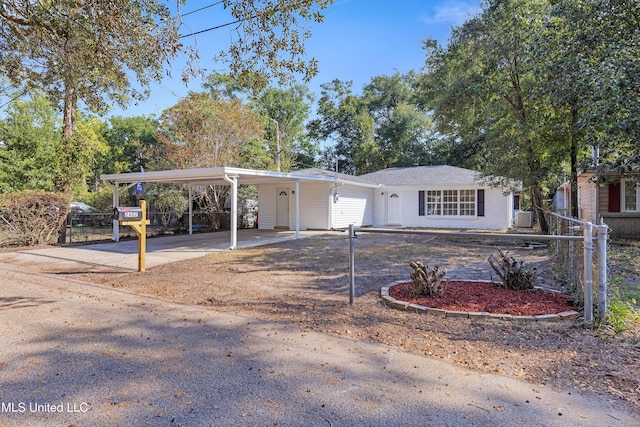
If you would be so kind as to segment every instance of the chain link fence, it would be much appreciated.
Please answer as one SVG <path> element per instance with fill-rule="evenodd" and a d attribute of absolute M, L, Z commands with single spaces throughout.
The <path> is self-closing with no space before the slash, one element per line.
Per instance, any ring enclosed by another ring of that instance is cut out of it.
<path fill-rule="evenodd" d="M 525 242 L 527 246 L 533 248 L 537 245 L 544 247 L 549 244 L 553 246 L 550 257 L 554 264 L 554 279 L 564 283 L 571 291 L 577 305 L 583 307 L 585 324 L 589 327 L 593 326 L 594 276 L 597 287 L 598 305 L 598 314 L 603 320 L 606 316 L 606 289 L 607 279 L 606 254 L 608 234 L 606 226 L 595 226 L 590 223 L 563 218 L 556 218 L 553 226 L 555 231 L 548 235 L 536 234 L 440 231 L 434 230 L 397 229 L 349 228 L 350 244 L 350 304 L 354 303 L 356 270 L 355 259 L 355 247 L 356 231 L 363 234 L 374 233 L 437 236 L 459 240 L 461 245 L 476 239 L 492 243 L 498 241 Z"/>
<path fill-rule="evenodd" d="M 600 319 L 605 319 L 607 311 L 608 265 L 607 255 L 610 235 L 607 225 L 594 225 L 588 222 L 582 221 L 555 213 L 549 213 L 550 234 L 557 236 L 582 236 L 582 240 L 554 240 L 556 255 L 554 262 L 554 270 L 557 280 L 564 281 L 571 290 L 576 301 L 584 305 L 585 313 L 596 309 Z"/>

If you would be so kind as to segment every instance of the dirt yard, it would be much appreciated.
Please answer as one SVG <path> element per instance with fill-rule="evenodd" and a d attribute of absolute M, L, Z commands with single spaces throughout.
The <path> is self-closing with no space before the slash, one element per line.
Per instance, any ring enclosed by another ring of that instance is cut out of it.
<path fill-rule="evenodd" d="M 154 295 L 171 301 L 208 306 L 215 310 L 231 312 L 274 321 L 292 323 L 302 329 L 376 342 L 465 366 L 472 370 L 495 372 L 529 380 L 533 388 L 562 386 L 578 391 L 609 395 L 612 400 L 624 401 L 632 410 L 640 411 L 640 348 L 636 333 L 614 334 L 605 327 L 593 332 L 585 328 L 582 320 L 555 322 L 521 322 L 491 319 L 478 320 L 447 318 L 403 312 L 386 306 L 379 296 L 380 288 L 396 280 L 409 280 L 410 260 L 422 260 L 430 265 L 437 264 L 448 269 L 448 277 L 460 279 L 491 279 L 491 273 L 487 258 L 498 246 L 536 266 L 541 276 L 539 284 L 555 287 L 550 270 L 549 250 L 519 248 L 506 243 L 412 235 L 360 234 L 356 241 L 356 296 L 354 305 L 349 305 L 348 239 L 345 232 L 254 248 L 215 254 L 201 258 L 151 269 L 146 272 L 117 275 L 92 274 L 82 278 L 106 286 L 124 288 L 133 292 Z"/>

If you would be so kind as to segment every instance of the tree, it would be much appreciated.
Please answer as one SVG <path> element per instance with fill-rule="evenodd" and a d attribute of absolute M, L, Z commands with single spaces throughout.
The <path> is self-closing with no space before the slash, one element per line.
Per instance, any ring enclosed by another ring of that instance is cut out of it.
<path fill-rule="evenodd" d="M 266 125 L 265 143 L 270 153 L 273 153 L 272 159 L 276 164 L 274 170 L 288 171 L 294 168 L 299 168 L 301 159 L 303 165 L 313 158 L 316 150 L 305 134 L 305 123 L 310 114 L 310 108 L 311 97 L 306 86 L 302 85 L 294 85 L 284 89 L 270 87 L 258 93 L 252 100 L 252 104 L 255 110 L 264 117 Z"/>
<path fill-rule="evenodd" d="M 33 190 L 53 191 L 58 188 L 65 187 L 72 191 L 81 191 L 86 185 L 86 180 L 95 168 L 97 159 L 107 151 L 107 147 L 102 137 L 103 122 L 95 118 L 78 117 L 77 132 L 71 139 L 75 142 L 71 147 L 63 143 L 60 131 L 60 122 L 51 103 L 41 94 L 36 93 L 28 101 L 16 100 L 9 106 L 6 119 L 0 123 L 0 141 L 4 142 L 0 150 L 0 188 L 3 192 Z"/>
<path fill-rule="evenodd" d="M 507 178 L 502 185 L 519 179 L 528 191 L 543 232 L 548 228 L 544 213 L 544 192 L 550 178 L 557 175 L 567 154 L 566 146 L 559 144 L 556 136 L 544 132 L 544 120 L 548 112 L 548 100 L 536 96 L 535 64 L 527 49 L 532 37 L 540 32 L 548 10 L 548 3 L 544 0 L 493 0 L 486 3 L 482 13 L 454 30 L 446 50 L 431 40 L 426 41 L 428 71 L 422 83 L 424 100 L 432 105 L 440 133 L 456 136 L 450 139 L 455 145 L 461 142 L 484 158 L 480 168 L 489 176 Z"/>
<path fill-rule="evenodd" d="M 3 2 L 0 8 L 0 68 L 7 79 L 18 89 L 38 87 L 47 91 L 54 102 L 61 104 L 63 113 L 63 152 L 69 151 L 77 140 L 71 140 L 76 124 L 78 105 L 80 101 L 93 112 L 104 113 L 111 102 L 125 105 L 133 99 L 144 99 L 150 81 L 162 79 L 164 64 L 183 51 L 188 52 L 193 59 L 198 55 L 180 42 L 178 19 L 159 0 L 145 0 L 134 2 L 122 0 L 97 0 L 89 2 L 70 0 L 55 2 L 27 2 L 12 0 Z M 235 21 L 234 37 L 228 50 L 220 54 L 217 58 L 228 62 L 233 73 L 244 76 L 250 73 L 259 76 L 254 82 L 264 85 L 270 74 L 283 79 L 290 73 L 302 73 L 309 79 L 318 70 L 315 61 L 305 62 L 304 40 L 311 34 L 307 31 L 301 34 L 298 29 L 307 21 L 322 22 L 321 10 L 332 2 L 318 0 L 285 2 L 277 1 L 237 1 L 225 0 L 223 4 Z M 184 80 L 197 71 L 188 65 L 183 76 Z M 133 76 L 143 89 L 134 88 L 130 80 Z M 60 192 L 69 190 L 65 182 L 61 182 Z M 63 168 L 70 171 L 74 165 L 67 165 Z"/>
<path fill-rule="evenodd" d="M 177 105 L 166 110 L 160 118 L 160 129 L 157 135 L 159 146 L 155 159 L 160 159 L 156 165 L 157 169 L 208 167 L 216 167 L 225 166 L 230 167 L 263 168 L 268 161 L 262 145 L 263 122 L 257 113 L 237 99 L 233 100 L 217 99 L 209 93 L 192 93 L 185 98 L 179 101 Z M 220 215 L 223 211 L 228 190 L 227 186 L 214 186 L 210 185 L 198 193 L 197 199 L 202 210 L 208 213 L 214 228 L 220 228 Z"/>
<path fill-rule="evenodd" d="M 104 137 L 109 148 L 108 153 L 101 159 L 96 176 L 103 173 L 112 174 L 126 172 L 137 172 L 153 163 L 153 151 L 157 145 L 156 133 L 158 128 L 158 122 L 154 117 L 139 116 L 135 117 L 111 117 L 109 126 L 104 129 Z"/>
<path fill-rule="evenodd" d="M 275 77 L 280 84 L 291 83 L 291 75 L 301 74 L 306 83 L 318 72 L 316 59 L 307 60 L 304 41 L 312 35 L 308 23 L 321 23 L 324 19 L 322 11 L 334 2 L 331 0 L 291 0 L 287 1 L 277 0 L 244 0 L 240 1 L 224 0 L 223 4 L 232 14 L 236 26 L 232 32 L 232 43 L 229 49 L 220 53 L 215 59 L 228 63 L 231 75 L 236 76 L 246 86 L 265 88 L 270 77 Z"/>
<path fill-rule="evenodd" d="M 430 115 L 422 109 L 414 90 L 416 76 L 412 72 L 405 75 L 397 73 L 391 76 L 379 76 L 372 78 L 370 83 L 365 86 L 361 96 L 354 95 L 351 91 L 351 82 L 334 81 L 324 85 L 318 108 L 318 118 L 309 123 L 309 133 L 319 141 L 332 140 L 336 144 L 325 152 L 325 157 L 330 165 L 334 156 L 344 156 L 345 160 L 340 166 L 341 171 L 362 174 L 390 167 L 410 166 L 416 163 L 429 164 L 429 146 L 432 135 L 432 125 Z"/>
<path fill-rule="evenodd" d="M 365 86 L 362 99 L 368 107 L 369 112 L 374 118 L 375 127 L 374 140 L 379 159 L 377 163 L 372 163 L 366 167 L 361 167 L 362 172 L 368 172 L 391 167 L 407 167 L 417 163 L 423 165 L 430 164 L 430 145 L 432 138 L 432 121 L 430 115 L 422 109 L 415 92 L 416 75 L 411 72 L 405 75 L 397 73 L 391 76 L 379 76 L 372 78 L 371 83 Z M 368 153 L 364 152 L 359 155 L 363 160 L 368 157 Z"/>
<path fill-rule="evenodd" d="M 227 166 L 232 167 L 262 167 L 266 160 L 261 146 L 262 121 L 258 114 L 238 100 L 215 99 L 211 94 L 191 92 L 187 97 L 180 100 L 175 106 L 165 110 L 159 120 L 158 142 L 165 152 L 163 158 L 168 164 L 162 167 L 190 168 Z"/>
<path fill-rule="evenodd" d="M 570 76 L 570 79 L 557 77 L 547 82 L 548 90 L 573 107 L 572 123 L 580 145 L 585 148 L 591 146 L 599 148 L 602 169 L 616 169 L 623 174 L 640 169 L 640 152 L 637 142 L 640 137 L 640 101 L 637 95 L 640 89 L 640 5 L 623 0 L 595 0 L 588 2 L 573 0 L 554 1 L 549 20 L 547 44 L 552 46 L 555 53 L 552 70 L 558 75 Z"/>
<path fill-rule="evenodd" d="M 377 157 L 375 146 L 373 142 L 374 128 L 373 117 L 370 116 L 366 107 L 357 96 L 353 94 L 351 89 L 352 81 L 344 82 L 337 79 L 321 85 L 322 90 L 317 109 L 318 118 L 308 123 L 308 131 L 312 138 L 318 141 L 330 140 L 334 142 L 334 146 L 327 149 L 323 155 L 328 167 L 342 155 L 345 160 L 337 166 L 341 172 L 354 174 L 358 165 L 356 157 L 359 146 L 369 151 L 369 158 Z"/>
<path fill-rule="evenodd" d="M 0 121 L 0 193 L 25 191 L 30 190 L 52 191 L 54 186 L 53 182 L 56 147 L 60 138 L 59 131 L 59 123 L 53 107 L 43 95 L 35 94 L 30 100 L 17 100 L 10 104 L 5 120 Z"/>
<path fill-rule="evenodd" d="M 53 101 L 63 105 L 63 139 L 69 139 L 75 129 L 78 103 L 81 99 L 90 110 L 101 113 L 106 112 L 108 108 L 107 100 L 124 105 L 131 99 L 142 99 L 145 94 L 131 87 L 130 76 L 134 76 L 143 87 L 148 85 L 151 80 L 159 80 L 162 76 L 163 64 L 177 54 L 180 48 L 176 23 L 168 9 L 155 0 L 139 2 L 98 0 L 93 2 L 79 2 L 69 0 L 50 4 L 15 1 L 5 1 L 0 9 L 0 43 L 3 47 L 0 51 L 0 64 L 7 78 L 17 87 L 38 87 L 47 91 Z"/>
<path fill-rule="evenodd" d="M 218 73 L 213 73 L 207 77 L 203 86 L 209 90 L 214 97 L 230 100 L 245 99 L 264 118 L 265 140 L 265 148 L 271 153 L 274 164 L 268 167 L 272 169 L 280 169 L 285 171 L 313 166 L 319 150 L 306 133 L 304 124 L 309 118 L 313 98 L 306 86 L 301 84 L 296 84 L 283 88 L 275 88 L 270 86 L 265 88 L 258 88 L 248 85 L 237 78 L 228 74 Z M 280 159 L 280 168 L 276 165 Z"/>

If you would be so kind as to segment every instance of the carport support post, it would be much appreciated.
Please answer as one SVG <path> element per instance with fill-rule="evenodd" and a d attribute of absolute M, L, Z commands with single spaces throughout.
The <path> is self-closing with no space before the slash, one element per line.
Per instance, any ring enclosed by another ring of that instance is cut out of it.
<path fill-rule="evenodd" d="M 188 218 L 189 216 L 188 223 L 189 230 L 188 234 L 191 235 L 193 230 L 192 227 L 193 227 L 192 212 L 193 198 L 192 193 L 192 186 L 188 184 L 188 201 L 189 205 L 188 210 Z"/>
<path fill-rule="evenodd" d="M 230 249 L 232 250 L 236 249 L 237 243 L 237 191 L 238 187 L 237 176 L 230 177 L 225 174 L 223 179 L 231 184 L 232 192 L 232 196 L 230 225 L 231 241 Z"/>
<path fill-rule="evenodd" d="M 120 202 L 119 201 L 119 185 L 117 182 L 112 185 L 112 198 L 113 208 L 119 207 Z M 113 236 L 112 240 L 118 242 L 119 240 L 119 221 L 115 218 L 113 221 Z"/>
<path fill-rule="evenodd" d="M 296 239 L 299 239 L 300 219 L 299 209 L 300 205 L 299 200 L 300 202 L 299 189 L 299 181 L 295 181 L 295 206 L 296 214 L 295 221 L 296 235 Z"/>
<path fill-rule="evenodd" d="M 350 245 L 349 243 L 350 253 L 350 304 L 353 305 L 355 297 L 355 242 L 356 236 L 353 224 L 349 224 L 349 237 Z"/>

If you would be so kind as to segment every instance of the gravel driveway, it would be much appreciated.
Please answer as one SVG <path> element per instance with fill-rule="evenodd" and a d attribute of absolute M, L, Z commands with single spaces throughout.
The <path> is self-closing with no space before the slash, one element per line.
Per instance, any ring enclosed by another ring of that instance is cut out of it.
<path fill-rule="evenodd" d="M 0 424 L 4 426 L 112 426 L 116 425 L 155 426 L 297 425 L 312 426 L 391 425 L 592 426 L 640 425 L 640 416 L 626 411 L 606 397 L 578 394 L 570 390 L 554 389 L 495 373 L 474 372 L 447 362 L 380 344 L 303 330 L 290 323 L 275 322 L 252 316 L 221 312 L 202 306 L 180 304 L 75 280 L 72 275 L 31 273 L 7 263 L 0 266 Z"/>

